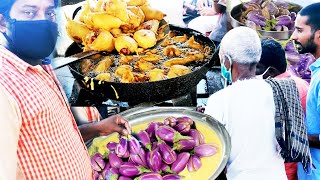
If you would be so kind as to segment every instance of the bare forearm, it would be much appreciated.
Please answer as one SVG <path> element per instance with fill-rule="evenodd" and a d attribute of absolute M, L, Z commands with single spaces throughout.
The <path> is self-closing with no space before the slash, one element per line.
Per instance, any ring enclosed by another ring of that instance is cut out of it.
<path fill-rule="evenodd" d="M 78 126 L 80 132 L 84 141 L 85 142 L 93 138 L 100 136 L 100 131 L 96 122 L 92 122 L 94 123 L 90 123 Z"/>
<path fill-rule="evenodd" d="M 313 148 L 317 148 L 320 149 L 320 146 L 319 135 L 317 134 L 313 135 L 308 135 L 309 145 L 309 146 Z"/>

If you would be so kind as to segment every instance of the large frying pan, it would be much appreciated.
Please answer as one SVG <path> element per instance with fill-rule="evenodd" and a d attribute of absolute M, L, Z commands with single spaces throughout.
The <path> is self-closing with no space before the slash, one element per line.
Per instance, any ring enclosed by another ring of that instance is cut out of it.
<path fill-rule="evenodd" d="M 200 32 L 194 30 L 173 25 L 170 25 L 170 30 L 174 31 L 179 35 L 186 34 L 191 37 L 193 35 L 196 41 L 202 44 L 208 45 L 211 49 L 212 53 L 209 57 L 208 62 L 198 67 L 192 72 L 185 75 L 170 79 L 159 81 L 152 82 L 130 83 L 109 82 L 99 83 L 99 81 L 92 79 L 86 81 L 85 76 L 79 73 L 77 69 L 79 61 L 69 64 L 71 72 L 77 81 L 82 87 L 87 89 L 93 94 L 97 97 L 101 98 L 101 100 L 105 100 L 109 99 L 132 103 L 133 104 L 137 104 L 145 102 L 162 101 L 168 100 L 177 97 L 181 96 L 190 92 L 192 88 L 196 86 L 200 80 L 204 78 L 209 68 L 220 63 L 217 54 L 217 50 L 215 46 L 211 40 Z M 91 90 L 90 85 L 94 84 L 94 90 Z M 67 53 L 71 54 L 70 52 Z"/>

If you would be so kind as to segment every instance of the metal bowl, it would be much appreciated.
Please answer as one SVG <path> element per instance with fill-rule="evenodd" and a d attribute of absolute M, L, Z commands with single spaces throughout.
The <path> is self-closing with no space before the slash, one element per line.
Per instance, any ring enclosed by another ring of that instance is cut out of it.
<path fill-rule="evenodd" d="M 258 30 L 258 31 L 262 36 L 267 37 L 272 37 L 276 39 L 283 40 L 289 39 L 291 36 L 293 32 L 292 30 L 286 31 L 272 31 Z M 233 28 L 241 26 L 244 26 L 244 24 L 239 21 L 242 11 L 241 11 L 243 7 L 243 4 L 239 4 L 239 5 L 234 6 L 230 12 L 230 16 L 231 22 L 230 22 Z M 298 13 L 302 8 L 300 5 L 292 3 L 289 3 L 289 4 L 294 6 L 293 8 L 289 9 L 290 12 L 294 12 Z"/>
<path fill-rule="evenodd" d="M 222 145 L 222 156 L 220 164 L 216 170 L 210 178 L 210 179 L 214 179 L 218 177 L 218 175 L 222 172 L 226 165 L 230 154 L 231 146 L 231 142 L 230 137 L 224 126 L 219 122 L 210 116 L 193 110 L 192 108 L 186 107 L 137 107 L 120 113 L 120 115 L 124 117 L 129 121 L 131 125 L 137 125 L 139 124 L 153 121 L 157 119 L 165 118 L 169 116 L 187 116 L 193 119 L 195 123 L 200 122 L 204 123 L 213 130 L 217 134 L 221 141 Z"/>

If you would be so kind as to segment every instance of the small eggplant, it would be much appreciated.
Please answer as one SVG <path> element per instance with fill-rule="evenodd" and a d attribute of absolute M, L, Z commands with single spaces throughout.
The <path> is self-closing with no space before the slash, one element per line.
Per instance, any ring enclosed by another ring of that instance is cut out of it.
<path fill-rule="evenodd" d="M 297 14 L 295 12 L 291 12 L 290 15 L 292 21 L 295 21 L 296 20 Z"/>
<path fill-rule="evenodd" d="M 129 150 L 128 152 L 127 150 L 123 156 L 119 156 L 118 154 L 118 156 L 122 158 L 129 158 L 130 154 Z"/>
<path fill-rule="evenodd" d="M 118 143 L 114 142 L 110 142 L 107 144 L 107 148 L 111 151 L 115 151 L 116 148 Z"/>
<path fill-rule="evenodd" d="M 93 174 L 93 179 L 96 180 L 100 180 L 101 178 L 100 172 L 99 174 L 97 171 L 94 171 Z"/>
<path fill-rule="evenodd" d="M 162 160 L 160 153 L 159 154 L 158 149 L 156 149 L 146 153 L 146 158 L 148 166 L 151 170 L 155 172 L 159 172 L 161 170 Z"/>
<path fill-rule="evenodd" d="M 123 137 L 121 137 L 118 144 L 117 145 L 115 151 L 116 154 L 120 157 L 124 156 L 128 149 L 128 142 L 127 138 Z"/>
<path fill-rule="evenodd" d="M 111 167 L 119 168 L 123 163 L 122 159 L 115 154 L 115 152 L 110 152 L 108 157 L 110 165 L 111 165 Z"/>
<path fill-rule="evenodd" d="M 119 171 L 120 175 L 126 176 L 129 177 L 133 177 L 141 174 L 147 172 L 151 172 L 151 171 L 141 166 L 136 166 L 128 164 L 124 164 L 120 166 Z"/>
<path fill-rule="evenodd" d="M 159 148 L 159 151 L 161 155 L 163 161 L 167 164 L 172 164 L 175 160 L 176 162 L 177 157 L 176 152 L 168 145 L 163 141 L 158 144 Z"/>
<path fill-rule="evenodd" d="M 91 163 L 92 169 L 99 172 L 103 170 L 105 167 L 105 163 L 103 159 L 103 157 L 100 153 L 96 153 L 95 155 L 91 157 Z"/>
<path fill-rule="evenodd" d="M 178 132 L 172 128 L 168 126 L 163 126 L 159 127 L 156 131 L 156 133 L 157 137 L 158 137 L 163 140 L 167 142 L 170 142 L 171 143 L 179 141 L 181 139 L 191 139 L 190 137 L 184 136 L 183 136 Z"/>
<path fill-rule="evenodd" d="M 163 180 L 180 180 L 181 178 L 179 175 L 175 174 L 168 174 L 164 176 L 163 175 Z"/>
<path fill-rule="evenodd" d="M 277 0 L 279 1 L 275 1 L 274 3 L 278 8 L 289 9 L 289 3 L 285 1 L 281 0 Z"/>
<path fill-rule="evenodd" d="M 248 20 L 252 21 L 258 25 L 262 26 L 262 27 L 266 26 L 266 23 L 267 19 L 262 15 L 262 11 L 260 10 L 254 10 L 250 11 L 247 15 L 247 20 Z"/>
<path fill-rule="evenodd" d="M 195 146 L 195 141 L 192 139 L 182 139 L 178 141 L 179 142 L 174 143 L 173 148 L 175 150 L 179 150 L 177 151 L 183 150 L 181 151 L 192 150 Z"/>
<path fill-rule="evenodd" d="M 113 168 L 110 168 L 105 178 L 105 179 L 110 180 L 117 180 L 119 176 L 119 172 L 117 168 L 111 167 Z"/>
<path fill-rule="evenodd" d="M 120 180 L 132 180 L 132 178 L 124 176 L 121 176 L 117 179 Z"/>
<path fill-rule="evenodd" d="M 191 128 L 189 123 L 185 122 L 181 122 L 179 123 L 174 126 L 175 131 L 176 130 L 183 135 L 185 135 L 189 134 Z"/>
<path fill-rule="evenodd" d="M 215 146 L 207 144 L 203 144 L 201 145 L 200 145 L 194 148 L 194 151 L 195 155 L 199 156 L 200 158 L 203 157 L 208 157 L 213 155 L 217 153 L 218 150 L 217 149 Z"/>
<path fill-rule="evenodd" d="M 148 172 L 150 173 L 145 173 L 141 175 L 140 176 L 135 178 L 134 180 L 161 180 L 163 179 L 161 175 L 155 172 Z"/>
<path fill-rule="evenodd" d="M 186 152 L 181 152 L 183 153 L 178 154 L 177 159 L 172 165 L 171 167 L 171 171 L 177 174 L 179 174 L 186 166 L 190 157 L 190 153 Z"/>
<path fill-rule="evenodd" d="M 167 117 L 164 121 L 164 125 L 167 125 L 173 127 L 177 124 L 177 118 L 173 117 Z"/>
<path fill-rule="evenodd" d="M 146 154 L 144 150 L 144 149 L 141 148 L 140 153 L 138 154 L 131 154 L 129 160 L 130 161 L 134 163 L 135 164 L 140 165 L 144 167 L 147 167 L 148 166 L 146 160 Z"/>
<path fill-rule="evenodd" d="M 130 154 L 139 154 L 140 152 L 141 147 L 140 146 L 139 141 L 134 137 L 130 135 L 129 136 L 128 142 L 129 144 L 129 150 Z"/>
<path fill-rule="evenodd" d="M 288 62 L 292 65 L 296 64 L 300 62 L 301 55 L 296 51 L 285 51 L 286 58 Z"/>
<path fill-rule="evenodd" d="M 103 178 L 102 179 L 104 180 L 108 173 L 111 167 L 111 166 L 109 162 L 107 162 L 105 167 L 101 173 L 99 174 L 101 174 Z"/>
<path fill-rule="evenodd" d="M 189 135 L 190 136 L 192 137 L 195 142 L 195 146 L 200 146 L 198 145 L 204 144 L 204 137 L 203 135 L 199 130 L 195 129 L 191 129 Z"/>
<path fill-rule="evenodd" d="M 177 120 L 178 121 L 177 124 L 180 123 L 188 123 L 190 126 L 193 125 L 194 121 L 190 118 L 185 116 L 183 117 L 178 117 Z"/>
<path fill-rule="evenodd" d="M 150 152 L 151 148 L 151 141 L 149 135 L 145 130 L 141 130 L 138 134 L 137 132 L 137 135 L 139 139 L 143 146 L 144 145 Z"/>
<path fill-rule="evenodd" d="M 285 47 L 285 51 L 296 51 L 296 49 L 294 45 L 293 41 L 289 41 L 286 45 Z"/>
<path fill-rule="evenodd" d="M 151 122 L 147 128 L 146 131 L 149 135 L 150 137 L 150 139 L 155 139 L 155 133 L 159 126 L 159 123 L 155 122 Z"/>
<path fill-rule="evenodd" d="M 165 163 L 162 163 L 161 167 L 161 171 L 164 173 L 172 173 L 172 172 L 169 165 Z"/>
<path fill-rule="evenodd" d="M 287 26 L 291 25 L 291 17 L 287 15 L 280 15 L 282 16 L 278 16 L 276 19 L 277 21 L 276 26 Z"/>
<path fill-rule="evenodd" d="M 198 170 L 201 166 L 202 165 L 201 160 L 198 156 L 194 155 L 192 155 L 189 160 L 187 166 L 189 172 L 193 172 Z"/>

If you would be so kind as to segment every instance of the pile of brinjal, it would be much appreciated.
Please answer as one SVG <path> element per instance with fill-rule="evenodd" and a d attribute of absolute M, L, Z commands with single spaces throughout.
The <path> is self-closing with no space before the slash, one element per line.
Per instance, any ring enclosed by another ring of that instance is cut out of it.
<path fill-rule="evenodd" d="M 242 12 L 239 21 L 247 26 L 256 30 L 277 31 L 283 31 L 294 30 L 294 22 L 296 18 L 296 12 L 290 12 L 290 9 L 294 7 L 287 2 L 279 0 L 280 1 L 260 0 L 252 0 L 249 2 L 244 2 Z"/>
<path fill-rule="evenodd" d="M 291 74 L 301 78 L 305 80 L 310 83 L 311 75 L 310 65 L 316 61 L 315 57 L 311 54 L 310 53 L 300 54 L 299 53 L 296 49 L 294 45 L 293 41 L 289 40 L 286 44 L 284 48 L 285 48 L 286 57 L 289 64 L 288 69 L 291 73 Z"/>
<path fill-rule="evenodd" d="M 131 180 L 129 179 L 140 180 L 152 179 L 157 180 L 177 180 L 183 178 L 178 174 L 187 167 L 188 171 L 191 172 L 197 171 L 201 166 L 201 158 L 212 156 L 217 153 L 218 150 L 216 145 L 212 144 L 205 144 L 204 137 L 201 132 L 196 129 L 194 121 L 188 117 L 168 117 L 162 122 L 151 122 L 146 129 L 125 137 L 123 136 L 119 137 L 119 142 L 110 142 L 105 146 L 109 151 L 106 156 L 96 152 L 91 158 L 92 167 L 94 171 L 94 178 L 97 180 L 103 179 L 118 180 Z"/>

